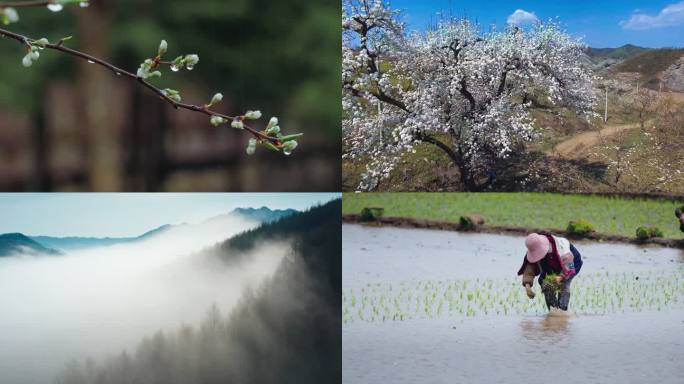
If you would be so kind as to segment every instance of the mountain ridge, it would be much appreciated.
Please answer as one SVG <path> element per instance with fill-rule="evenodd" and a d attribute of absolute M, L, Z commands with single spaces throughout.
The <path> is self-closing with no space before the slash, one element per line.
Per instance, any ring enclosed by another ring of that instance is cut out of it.
<path fill-rule="evenodd" d="M 38 242 L 20 233 L 7 233 L 5 234 L 0 234 L 0 257 L 7 256 L 17 253 L 36 255 L 38 254 L 57 255 L 62 254 L 58 250 L 46 247 Z"/>
<path fill-rule="evenodd" d="M 134 242 L 147 239 L 168 231 L 172 229 L 190 225 L 186 223 L 179 224 L 165 224 L 150 230 L 138 236 L 130 237 L 99 237 L 77 236 L 67 236 L 63 237 L 38 235 L 32 236 L 21 234 L 44 248 L 58 252 L 73 251 L 102 246 L 109 246 Z M 261 224 L 273 222 L 300 212 L 293 209 L 271 209 L 265 206 L 258 208 L 236 208 L 228 213 L 215 216 L 205 220 L 202 223 L 216 222 L 227 218 L 233 215 L 258 221 Z M 0 251 L 0 255 L 4 254 Z"/>

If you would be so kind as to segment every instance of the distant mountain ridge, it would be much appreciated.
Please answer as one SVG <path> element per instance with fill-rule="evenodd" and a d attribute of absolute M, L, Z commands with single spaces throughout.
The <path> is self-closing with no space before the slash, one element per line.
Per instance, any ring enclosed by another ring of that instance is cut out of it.
<path fill-rule="evenodd" d="M 77 250 L 94 247 L 107 246 L 138 241 L 151 237 L 166 231 L 174 226 L 166 224 L 135 237 L 125 237 L 121 238 L 109 237 L 62 237 L 40 236 L 30 236 L 31 239 L 47 247 L 63 250 Z"/>
<path fill-rule="evenodd" d="M 20 233 L 9 233 L 0 235 L 0 257 L 9 256 L 16 253 L 29 254 L 39 254 L 58 255 L 62 253 L 54 249 L 46 247 L 26 236 Z"/>
<path fill-rule="evenodd" d="M 633 56 L 623 61 L 611 68 L 611 72 L 628 72 L 639 73 L 641 76 L 641 83 L 645 86 L 658 90 L 662 82 L 664 90 L 672 88 L 672 89 L 681 93 L 684 89 L 673 85 L 676 84 L 684 84 L 684 71 L 679 68 L 684 57 L 684 48 L 676 49 L 671 49 L 654 49 L 643 52 Z M 670 78 L 664 78 L 664 72 L 670 72 Z"/>
<path fill-rule="evenodd" d="M 176 225 L 166 224 L 146 232 L 139 236 L 135 237 L 84 237 L 74 236 L 64 237 L 42 236 L 26 236 L 22 234 L 10 234 L 13 235 L 20 235 L 32 242 L 31 245 L 23 239 L 18 243 L 26 243 L 29 249 L 35 249 L 37 254 L 39 249 L 46 249 L 46 252 L 55 252 L 58 254 L 62 251 L 75 251 L 95 247 L 109 246 L 134 242 L 144 240 L 156 236 L 169 230 L 191 224 L 178 224 Z M 293 209 L 273 209 L 263 206 L 260 208 L 237 208 L 229 213 L 213 217 L 204 221 L 203 223 L 215 223 L 231 217 L 231 215 L 245 218 L 256 221 L 260 223 L 270 223 L 300 212 Z M 0 249 L 0 256 L 8 254 Z"/>
<path fill-rule="evenodd" d="M 586 54 L 595 61 L 609 59 L 611 59 L 619 61 L 627 59 L 643 52 L 651 50 L 651 48 L 642 47 L 631 44 L 627 44 L 620 47 L 614 48 L 596 48 L 590 47 L 585 50 Z"/>
<path fill-rule="evenodd" d="M 267 207 L 263 206 L 260 208 L 238 208 L 234 209 L 231 213 L 232 213 L 256 220 L 262 223 L 269 223 L 280 219 L 289 216 L 299 213 L 299 211 L 293 209 L 289 209 L 281 210 L 277 209 L 273 210 Z"/>

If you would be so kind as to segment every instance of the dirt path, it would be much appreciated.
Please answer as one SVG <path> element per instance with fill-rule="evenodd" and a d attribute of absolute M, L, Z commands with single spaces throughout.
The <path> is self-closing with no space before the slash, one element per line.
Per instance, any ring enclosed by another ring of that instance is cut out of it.
<path fill-rule="evenodd" d="M 632 123 L 628 124 L 616 124 L 608 125 L 600 130 L 581 133 L 557 144 L 552 150 L 546 152 L 548 156 L 558 156 L 570 159 L 577 159 L 585 157 L 589 149 L 599 144 L 601 138 L 608 138 L 626 130 L 635 129 L 640 127 L 640 123 Z M 662 94 L 664 97 L 671 98 L 676 104 L 684 103 L 684 93 L 670 92 Z M 649 126 L 650 121 L 646 121 L 644 126 Z"/>
<path fill-rule="evenodd" d="M 556 145 L 552 150 L 547 152 L 547 155 L 557 155 L 566 158 L 575 159 L 583 157 L 588 149 L 600 143 L 600 139 L 612 136 L 622 131 L 639 128 L 641 124 L 637 123 L 630 123 L 632 124 L 609 125 L 600 130 L 596 131 L 585 132 L 575 136 Z"/>

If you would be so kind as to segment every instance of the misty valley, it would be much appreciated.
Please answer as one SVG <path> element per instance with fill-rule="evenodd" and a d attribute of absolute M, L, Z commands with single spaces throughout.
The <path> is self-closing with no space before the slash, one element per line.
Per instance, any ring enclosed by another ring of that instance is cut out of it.
<path fill-rule="evenodd" d="M 282 210 L 241 208 L 192 224 L 166 224 L 135 237 L 56 237 L 37 234 L 8 233 L 0 236 L 0 383 L 114 384 L 161 383 L 308 383 L 339 382 L 341 375 L 341 201 L 337 199 L 305 210 Z"/>

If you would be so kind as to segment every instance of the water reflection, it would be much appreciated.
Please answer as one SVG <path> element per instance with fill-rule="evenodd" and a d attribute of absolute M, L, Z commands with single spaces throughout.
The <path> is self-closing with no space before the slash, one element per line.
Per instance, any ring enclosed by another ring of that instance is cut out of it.
<path fill-rule="evenodd" d="M 552 312 L 540 318 L 525 318 L 520 323 L 521 337 L 527 342 L 538 342 L 543 344 L 560 342 L 569 340 L 571 335 L 570 316 L 565 312 Z"/>

